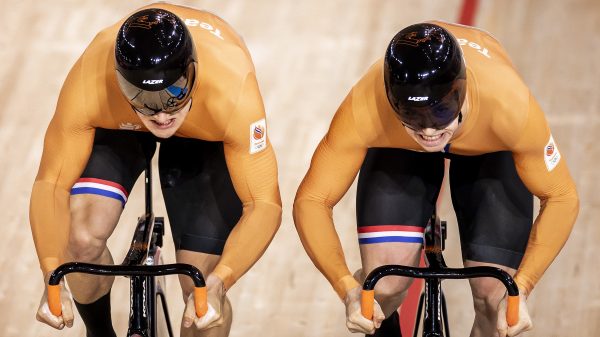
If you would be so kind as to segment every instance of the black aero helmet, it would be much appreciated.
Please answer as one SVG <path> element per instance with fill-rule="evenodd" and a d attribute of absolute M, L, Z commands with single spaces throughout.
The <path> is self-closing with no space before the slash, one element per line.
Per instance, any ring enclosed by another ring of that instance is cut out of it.
<path fill-rule="evenodd" d="M 123 93 L 135 110 L 146 115 L 152 115 L 161 111 L 168 112 L 177 111 L 189 102 L 191 90 L 195 79 L 195 62 L 196 58 L 194 45 L 189 31 L 183 22 L 174 14 L 163 9 L 151 8 L 139 11 L 128 17 L 118 31 L 115 48 L 116 67 L 118 83 Z"/>
<path fill-rule="evenodd" d="M 448 125 L 460 115 L 460 110 L 465 97 L 466 87 L 465 65 L 460 47 L 456 39 L 445 29 L 437 25 L 426 23 L 420 23 L 405 28 L 395 35 L 388 46 L 384 60 L 384 80 L 388 100 L 402 122 L 407 126 L 413 129 L 419 129 L 430 128 L 441 129 Z"/>

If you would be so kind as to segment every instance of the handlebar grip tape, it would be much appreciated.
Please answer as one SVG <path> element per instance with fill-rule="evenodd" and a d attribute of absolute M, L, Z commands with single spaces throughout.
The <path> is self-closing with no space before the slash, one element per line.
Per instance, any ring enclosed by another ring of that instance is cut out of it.
<path fill-rule="evenodd" d="M 62 315 L 62 306 L 60 298 L 60 285 L 48 285 L 47 290 L 48 299 L 48 303 L 50 311 L 53 315 L 58 317 Z"/>
<path fill-rule="evenodd" d="M 362 315 L 366 318 L 370 320 L 372 320 L 374 312 L 374 290 L 362 290 L 361 297 L 361 309 Z"/>
<path fill-rule="evenodd" d="M 194 292 L 194 297 L 196 316 L 200 317 L 204 316 L 207 312 L 208 308 L 207 301 L 207 291 L 206 287 L 195 287 Z"/>
<path fill-rule="evenodd" d="M 507 303 L 507 312 L 506 316 L 507 322 L 509 326 L 513 326 L 517 324 L 519 320 L 519 305 L 520 303 L 519 296 L 508 296 Z"/>

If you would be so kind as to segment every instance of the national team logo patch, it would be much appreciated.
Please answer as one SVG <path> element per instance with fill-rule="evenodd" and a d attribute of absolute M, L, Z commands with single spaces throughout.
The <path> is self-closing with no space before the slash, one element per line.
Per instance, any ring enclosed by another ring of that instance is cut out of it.
<path fill-rule="evenodd" d="M 544 159 L 546 167 L 549 172 L 553 170 L 559 162 L 561 158 L 560 152 L 559 151 L 551 134 L 548 142 L 545 146 Z"/>
<path fill-rule="evenodd" d="M 254 127 L 253 134 L 253 139 L 258 141 L 264 137 L 264 129 L 259 125 L 258 125 Z"/>
<path fill-rule="evenodd" d="M 255 122 L 250 125 L 250 155 L 261 151 L 265 149 L 267 145 L 266 139 L 267 135 L 266 123 L 265 119 L 262 119 L 256 122 Z"/>
<path fill-rule="evenodd" d="M 416 226 L 392 225 L 382 225 L 378 226 L 366 226 L 358 228 L 358 234 L 359 244 L 368 244 L 388 242 L 423 243 L 423 236 L 424 228 Z"/>

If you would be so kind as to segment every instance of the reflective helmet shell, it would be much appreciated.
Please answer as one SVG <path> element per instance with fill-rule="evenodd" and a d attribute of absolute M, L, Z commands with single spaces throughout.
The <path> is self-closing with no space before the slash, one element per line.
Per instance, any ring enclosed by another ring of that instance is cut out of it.
<path fill-rule="evenodd" d="M 189 31 L 183 22 L 175 14 L 163 9 L 151 8 L 139 11 L 128 17 L 118 31 L 115 47 L 115 60 L 118 82 L 123 93 L 135 109 L 144 114 L 149 115 L 162 111 L 174 111 L 187 103 L 195 77 L 195 62 L 196 58 L 194 45 Z"/>
<path fill-rule="evenodd" d="M 461 49 L 456 39 L 445 29 L 437 25 L 428 23 L 420 23 L 405 28 L 395 35 L 388 46 L 384 59 L 384 78 L 386 93 L 391 106 L 404 124 L 414 129 L 434 128 L 441 129 L 448 125 L 459 116 L 460 110 L 465 97 L 466 87 L 466 76 L 465 65 Z"/>

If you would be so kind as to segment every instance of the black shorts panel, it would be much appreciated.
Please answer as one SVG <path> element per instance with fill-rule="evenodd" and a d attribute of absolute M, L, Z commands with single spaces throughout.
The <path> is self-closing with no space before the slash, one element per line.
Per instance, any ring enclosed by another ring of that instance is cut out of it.
<path fill-rule="evenodd" d="M 226 240 L 242 214 L 242 205 L 234 189 L 225 160 L 223 142 L 211 142 L 194 139 L 172 137 L 161 142 L 159 157 L 159 171 L 162 189 L 174 239 L 176 249 L 182 249 L 201 252 L 210 254 L 221 255 Z"/>
<path fill-rule="evenodd" d="M 224 158 L 223 144 L 219 142 L 209 142 L 201 140 L 173 137 L 161 141 L 159 157 L 159 174 L 168 217 L 176 248 L 212 254 L 220 255 L 229 234 L 241 216 L 242 205 L 234 190 Z M 122 130 L 114 130 L 96 129 L 93 150 L 81 178 L 99 179 L 111 183 L 122 186 L 125 192 L 129 193 L 156 150 L 157 138 L 150 133 Z M 79 193 L 90 193 L 102 195 L 103 191 L 98 189 L 91 191 L 79 189 Z"/>
<path fill-rule="evenodd" d="M 357 195 L 357 221 L 360 241 L 361 233 L 378 230 L 370 230 L 368 226 L 379 226 L 396 225 L 424 227 L 433 211 L 437 200 L 444 173 L 444 157 L 450 158 L 450 180 L 452 200 L 458 220 L 463 258 L 475 261 L 499 264 L 513 268 L 518 268 L 527 244 L 533 220 L 533 196 L 526 188 L 518 176 L 511 153 L 501 152 L 475 156 L 461 156 L 438 153 L 426 153 L 395 149 L 372 148 L 368 151 L 359 176 Z M 367 242 L 361 241 L 360 243 L 382 242 L 378 241 Z"/>
<path fill-rule="evenodd" d="M 420 153 L 403 149 L 381 148 L 369 148 L 359 174 L 357 189 L 357 224 L 359 228 L 366 226 L 399 225 L 425 227 L 427 222 L 433 211 L 439 192 L 444 173 L 444 157 L 439 153 Z"/>
<path fill-rule="evenodd" d="M 463 258 L 475 261 L 494 263 L 517 269 L 521 261 L 526 248 L 533 221 L 533 195 L 527 190 L 517 173 L 511 152 L 498 152 L 476 156 L 451 156 L 450 171 L 450 188 L 453 204 L 459 225 Z"/>
<path fill-rule="evenodd" d="M 80 178 L 95 178 L 113 182 L 120 185 L 129 193 L 138 178 L 145 168 L 148 160 L 151 160 L 156 148 L 156 142 L 151 134 L 141 132 L 122 130 L 112 130 L 96 128 L 92 152 L 85 168 Z"/>

